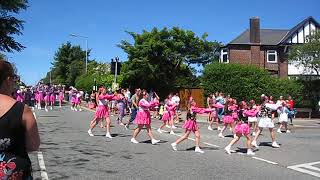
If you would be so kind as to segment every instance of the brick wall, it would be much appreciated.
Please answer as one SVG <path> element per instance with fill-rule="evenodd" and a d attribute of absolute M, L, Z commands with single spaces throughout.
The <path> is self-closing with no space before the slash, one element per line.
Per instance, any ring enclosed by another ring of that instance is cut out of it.
<path fill-rule="evenodd" d="M 284 51 L 282 47 L 276 48 L 278 47 L 273 47 L 253 45 L 254 46 L 246 45 L 229 45 L 229 62 L 231 63 L 248 64 L 256 65 L 258 67 L 266 69 L 272 71 L 277 71 L 277 73 L 280 69 L 279 77 L 283 78 L 287 77 L 288 71 L 287 55 L 284 52 Z M 278 53 L 278 59 L 279 63 L 267 63 L 266 51 L 269 49 L 276 49 Z"/>

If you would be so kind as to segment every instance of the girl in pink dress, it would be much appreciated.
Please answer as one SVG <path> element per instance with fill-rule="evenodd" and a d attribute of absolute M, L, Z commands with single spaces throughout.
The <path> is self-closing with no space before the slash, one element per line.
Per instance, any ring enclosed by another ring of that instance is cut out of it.
<path fill-rule="evenodd" d="M 45 103 L 45 111 L 48 112 L 48 107 L 50 104 L 50 95 L 48 91 L 46 92 L 45 93 L 44 99 Z"/>
<path fill-rule="evenodd" d="M 93 119 L 90 124 L 90 130 L 89 128 L 88 133 L 90 136 L 94 136 L 92 132 L 92 131 L 99 122 L 101 120 L 105 119 L 106 121 L 106 137 L 108 138 L 112 138 L 110 131 L 111 122 L 109 112 L 108 101 L 113 100 L 115 99 L 113 93 L 112 95 L 108 95 L 106 89 L 103 89 L 101 94 L 99 95 L 98 96 L 98 106 L 96 109 L 96 111 Z"/>
<path fill-rule="evenodd" d="M 58 98 L 59 100 L 59 107 L 61 108 L 62 107 L 62 103 L 64 99 L 64 95 L 63 91 L 60 91 L 59 94 Z"/>
<path fill-rule="evenodd" d="M 225 151 L 229 154 L 234 151 L 231 150 L 232 145 L 233 145 L 240 140 L 239 139 L 243 136 L 247 139 L 247 155 L 255 155 L 255 154 L 252 150 L 251 144 L 250 127 L 248 123 L 248 117 L 249 115 L 252 116 L 252 111 L 247 110 L 247 107 L 245 103 L 243 101 L 240 105 L 240 109 L 238 113 L 238 117 L 236 127 L 235 125 L 234 131 L 235 135 L 233 140 L 225 147 Z"/>
<path fill-rule="evenodd" d="M 217 110 L 216 106 L 217 106 L 215 97 L 213 93 L 208 98 L 207 102 L 208 104 L 208 108 L 211 108 L 212 110 L 212 112 L 208 114 L 209 125 L 208 126 L 208 130 L 213 130 L 212 127 L 213 123 L 216 122 L 216 128 L 214 129 L 220 130 L 218 118 Z M 221 107 L 220 105 L 219 107 Z"/>
<path fill-rule="evenodd" d="M 234 123 L 236 118 L 236 114 L 235 114 L 237 110 L 233 100 L 231 97 L 230 99 L 228 99 L 226 104 L 225 107 L 225 113 L 223 117 L 223 122 L 224 124 L 218 136 L 222 138 L 224 138 L 223 133 L 227 127 L 228 126 L 230 126 L 231 132 L 234 128 Z"/>
<path fill-rule="evenodd" d="M 168 97 L 165 101 L 164 111 L 161 119 L 163 122 L 163 124 L 159 127 L 157 131 L 160 133 L 164 133 L 162 131 L 163 126 L 164 128 L 168 122 L 169 120 L 170 122 L 173 118 L 171 120 L 171 116 L 170 112 L 174 110 L 176 108 L 176 104 L 170 104 L 169 101 Z M 170 134 L 174 134 L 174 132 L 171 125 L 170 127 Z"/>
<path fill-rule="evenodd" d="M 137 135 L 140 133 L 141 129 L 145 126 L 147 130 L 148 136 L 150 137 L 151 141 L 152 144 L 156 144 L 161 141 L 160 140 L 156 140 L 153 136 L 151 128 L 151 119 L 149 107 L 150 108 L 157 106 L 159 103 L 158 99 L 156 99 L 153 101 L 149 103 L 147 100 L 148 96 L 148 93 L 145 91 L 143 91 L 143 100 L 142 98 L 139 102 L 139 108 L 136 117 L 134 121 L 138 126 L 134 131 L 133 136 L 131 139 L 131 142 L 134 143 L 139 143 L 136 139 Z"/>
<path fill-rule="evenodd" d="M 82 91 L 78 91 L 76 94 L 74 104 L 75 104 L 74 109 L 75 107 L 75 111 L 82 111 L 81 107 L 80 103 L 81 105 L 81 98 L 83 94 L 83 92 Z"/>
<path fill-rule="evenodd" d="M 196 117 L 196 113 L 210 113 L 211 111 L 210 109 L 206 109 L 200 108 L 191 107 L 189 111 L 188 109 L 186 120 L 183 126 L 183 127 L 185 130 L 185 132 L 183 136 L 182 136 L 173 143 L 171 143 L 171 145 L 174 151 L 177 151 L 177 145 L 188 138 L 191 132 L 193 132 L 195 135 L 195 142 L 196 146 L 195 148 L 195 152 L 200 153 L 204 153 L 204 151 L 200 149 L 200 145 L 199 147 L 200 141 L 200 133 L 199 128 L 197 124 Z"/>
<path fill-rule="evenodd" d="M 50 96 L 50 109 L 52 110 L 55 103 L 55 94 L 53 91 Z"/>

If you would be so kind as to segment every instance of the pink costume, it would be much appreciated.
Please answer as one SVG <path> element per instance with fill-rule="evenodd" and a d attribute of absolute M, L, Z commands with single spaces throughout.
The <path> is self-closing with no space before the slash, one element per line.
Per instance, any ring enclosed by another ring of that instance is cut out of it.
<path fill-rule="evenodd" d="M 187 119 L 182 127 L 187 130 L 189 131 L 193 131 L 194 132 L 198 130 L 199 128 L 196 121 L 197 120 L 189 119 L 188 120 Z M 191 111 L 195 113 L 203 114 L 204 113 L 208 113 L 212 112 L 212 109 L 210 108 L 201 108 L 193 106 L 192 108 L 191 106 Z"/>
<path fill-rule="evenodd" d="M 48 92 L 46 92 L 46 94 L 44 98 L 45 103 L 46 102 L 50 102 L 50 97 Z"/>
<path fill-rule="evenodd" d="M 169 113 L 171 118 L 175 116 L 176 112 L 176 105 L 177 107 L 176 103 L 175 103 L 171 100 L 169 100 L 168 103 L 169 106 L 171 106 L 169 109 Z"/>
<path fill-rule="evenodd" d="M 37 91 L 35 94 L 35 99 L 37 103 L 41 100 L 38 99 L 40 99 L 39 94 Z"/>
<path fill-rule="evenodd" d="M 109 94 L 101 95 L 103 94 L 99 95 L 98 107 L 97 108 L 95 114 L 95 118 L 100 119 L 104 118 L 108 118 L 109 116 L 109 109 L 107 103 L 108 105 L 108 101 L 106 100 L 112 100 L 114 97 L 114 95 L 107 95 Z"/>
<path fill-rule="evenodd" d="M 157 101 L 153 101 L 149 103 L 147 100 L 143 99 L 142 98 L 139 102 L 139 109 L 138 111 L 135 119 L 134 122 L 139 125 L 150 125 L 151 123 L 150 111 L 149 108 L 157 106 L 160 103 Z"/>
<path fill-rule="evenodd" d="M 230 106 L 229 105 L 226 111 L 224 117 L 223 115 L 223 120 L 224 124 L 230 124 L 234 122 L 235 120 L 233 116 L 234 116 L 236 115 L 232 113 L 234 113 L 233 111 L 234 107 Z"/>
<path fill-rule="evenodd" d="M 55 94 L 53 92 L 50 96 L 50 102 L 54 103 L 55 101 Z"/>
<path fill-rule="evenodd" d="M 75 99 L 75 104 L 80 105 L 81 103 L 81 94 L 79 93 L 77 93 Z"/>
<path fill-rule="evenodd" d="M 59 101 L 63 101 L 64 99 L 64 94 L 61 90 L 61 92 L 59 92 Z"/>
<path fill-rule="evenodd" d="M 234 130 L 237 136 L 247 135 L 250 134 L 250 128 L 248 124 L 246 123 L 241 122 L 236 125 Z"/>
<path fill-rule="evenodd" d="M 175 103 L 171 103 L 167 102 L 165 105 L 165 110 L 162 117 L 162 121 L 166 121 L 170 120 L 170 119 L 172 116 L 172 111 L 175 111 L 176 105 Z"/>

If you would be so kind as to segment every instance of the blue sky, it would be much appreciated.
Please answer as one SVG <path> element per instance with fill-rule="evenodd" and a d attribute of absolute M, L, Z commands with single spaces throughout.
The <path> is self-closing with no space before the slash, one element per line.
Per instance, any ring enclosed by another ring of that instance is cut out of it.
<path fill-rule="evenodd" d="M 214 41 L 215 40 L 227 43 L 237 36 L 249 26 L 249 18 L 255 16 L 260 17 L 261 28 L 290 29 L 308 16 L 312 16 L 320 23 L 320 0 L 270 0 L 266 1 L 252 0 L 230 0 L 226 1 L 206 0 L 162 0 L 156 1 L 144 0 L 52 0 L 29 0 L 29 8 L 17 16 L 25 21 L 23 34 L 15 39 L 27 47 L 22 52 L 8 53 L 6 54 L 10 61 L 14 63 L 18 69 L 18 73 L 22 76 L 22 80 L 28 84 L 34 84 L 39 80 L 44 77 L 49 70 L 55 53 L 60 45 L 69 41 L 74 45 L 79 45 L 85 50 L 85 39 L 70 37 L 69 34 L 72 33 L 89 37 L 88 41 L 88 45 L 92 50 L 90 59 L 94 58 L 102 62 L 109 62 L 112 57 L 119 56 L 121 60 L 125 60 L 127 56 L 122 50 L 116 46 L 121 40 L 132 40 L 125 31 L 141 32 L 144 29 L 149 30 L 155 27 L 159 28 L 176 26 L 193 31 L 200 36 L 206 31 L 209 35 L 208 40 Z"/>

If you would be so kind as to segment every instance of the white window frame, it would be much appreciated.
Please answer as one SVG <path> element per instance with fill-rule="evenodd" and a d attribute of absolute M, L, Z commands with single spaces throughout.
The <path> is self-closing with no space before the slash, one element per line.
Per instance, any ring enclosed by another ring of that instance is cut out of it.
<path fill-rule="evenodd" d="M 278 63 L 278 55 L 276 50 L 267 50 L 267 63 Z M 275 61 L 269 61 L 269 55 L 275 55 Z M 275 52 L 270 52 L 273 51 Z"/>
<path fill-rule="evenodd" d="M 229 63 L 229 56 L 228 49 L 222 49 L 221 52 L 220 59 L 220 63 L 225 63 Z M 225 62 L 223 60 L 223 56 L 226 55 L 227 55 L 227 61 Z"/>

